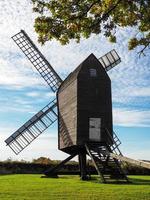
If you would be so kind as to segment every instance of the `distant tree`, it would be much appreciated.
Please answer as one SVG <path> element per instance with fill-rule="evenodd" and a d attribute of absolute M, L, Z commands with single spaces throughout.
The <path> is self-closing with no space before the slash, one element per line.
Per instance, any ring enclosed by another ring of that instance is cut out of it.
<path fill-rule="evenodd" d="M 33 163 L 42 164 L 51 164 L 52 162 L 50 158 L 42 157 L 38 157 L 40 158 L 34 159 L 32 161 Z"/>
<path fill-rule="evenodd" d="M 30 162 L 23 159 L 22 158 L 21 160 L 17 162 L 21 163 L 30 163 Z"/>
<path fill-rule="evenodd" d="M 97 34 L 102 33 L 105 37 L 109 38 L 109 42 L 116 42 L 116 32 L 119 27 L 134 27 L 137 32 L 135 36 L 131 38 L 129 36 L 129 43 L 128 47 L 130 51 L 131 50 L 139 46 L 141 47 L 139 54 L 144 54 L 145 49 L 149 48 L 150 44 L 150 0 L 48 0 L 31 0 L 33 3 L 33 11 L 40 15 L 35 19 L 35 25 L 34 23 L 35 30 L 38 34 L 38 38 L 39 42 L 43 44 L 47 41 L 54 39 L 58 40 L 62 45 L 69 43 L 70 39 L 75 39 L 78 43 L 81 37 L 89 38 L 92 33 Z"/>
<path fill-rule="evenodd" d="M 68 161 L 67 164 L 72 165 L 76 165 L 80 164 L 76 161 L 72 160 L 70 161 Z"/>
<path fill-rule="evenodd" d="M 10 157 L 8 158 L 3 162 L 9 163 L 12 163 L 13 161 L 11 157 Z"/>

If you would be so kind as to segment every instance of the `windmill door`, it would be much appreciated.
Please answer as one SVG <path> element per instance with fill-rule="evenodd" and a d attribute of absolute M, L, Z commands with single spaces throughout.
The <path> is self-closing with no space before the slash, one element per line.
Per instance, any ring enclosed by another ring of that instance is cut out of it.
<path fill-rule="evenodd" d="M 101 137 L 101 118 L 89 118 L 89 140 L 92 141 L 98 141 L 96 142 L 100 141 Z"/>

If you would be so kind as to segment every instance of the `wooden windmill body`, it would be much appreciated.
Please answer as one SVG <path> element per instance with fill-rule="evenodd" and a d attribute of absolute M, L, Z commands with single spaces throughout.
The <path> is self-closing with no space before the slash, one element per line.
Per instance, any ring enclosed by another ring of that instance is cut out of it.
<path fill-rule="evenodd" d="M 112 127 L 112 113 L 111 90 L 111 82 L 108 75 L 105 70 L 95 56 L 92 53 L 88 58 L 77 67 L 63 82 L 59 88 L 57 93 L 58 111 L 58 127 L 59 149 L 67 153 L 71 153 L 72 151 L 76 151 L 79 147 L 85 145 L 85 143 L 94 142 L 103 143 L 110 143 L 109 139 L 105 133 L 105 126 L 113 136 Z"/>

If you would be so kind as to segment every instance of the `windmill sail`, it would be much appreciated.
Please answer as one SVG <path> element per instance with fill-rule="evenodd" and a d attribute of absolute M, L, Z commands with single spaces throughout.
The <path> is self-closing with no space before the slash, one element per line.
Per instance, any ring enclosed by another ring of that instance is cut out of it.
<path fill-rule="evenodd" d="M 56 108 L 57 104 L 56 103 L 56 99 L 55 99 L 51 102 L 40 111 L 36 114 L 22 126 L 14 133 L 8 138 L 5 141 L 8 146 L 13 150 L 15 154 L 18 154 L 25 148 L 34 140 L 51 125 L 57 120 L 57 112 Z"/>
<path fill-rule="evenodd" d="M 105 69 L 107 71 L 108 71 L 114 67 L 121 62 L 121 60 L 119 56 L 115 50 L 114 49 L 112 50 L 103 56 L 99 58 L 99 60 L 102 65 Z"/>
<path fill-rule="evenodd" d="M 58 74 L 55 71 L 50 64 L 38 49 L 32 41 L 24 30 L 21 30 L 21 31 L 12 37 L 12 38 L 14 41 L 26 56 L 37 70 L 41 75 L 50 87 L 54 93 L 55 92 L 56 92 L 62 81 Z"/>

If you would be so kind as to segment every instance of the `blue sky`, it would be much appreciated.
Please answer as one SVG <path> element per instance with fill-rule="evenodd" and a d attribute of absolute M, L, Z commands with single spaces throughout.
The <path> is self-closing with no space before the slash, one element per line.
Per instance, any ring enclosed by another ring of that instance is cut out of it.
<path fill-rule="evenodd" d="M 41 47 L 37 42 L 37 37 L 34 32 L 33 25 L 34 19 L 36 15 L 32 12 L 32 6 L 29 0 L 18 1 L 4 0 L 0 2 L 0 90 L 0 141 L 1 155 L 0 160 L 4 160 L 11 157 L 13 160 L 22 159 L 31 160 L 40 156 L 45 156 L 54 159 L 64 159 L 67 155 L 57 150 L 57 123 L 50 128 L 44 133 L 17 157 L 9 148 L 5 146 L 4 140 L 25 122 L 48 103 L 55 96 L 48 87 L 19 49 L 12 40 L 11 37 L 22 29 L 26 31 L 60 76 L 64 78 L 84 60 L 90 53 L 94 53 L 98 58 L 114 48 L 115 48 L 122 60 L 120 64 L 110 71 L 109 75 L 112 81 L 113 114 L 114 130 L 122 141 L 121 149 L 124 155 L 138 159 L 150 159 L 150 72 L 150 50 L 147 51 L 147 56 L 139 58 L 137 54 L 138 50 L 128 52 L 127 47 L 128 38 L 136 34 L 136 30 L 132 30 L 128 28 L 126 30 L 122 29 L 118 30 L 118 44 L 111 44 L 101 35 L 97 36 L 93 35 L 88 40 L 82 39 L 80 44 L 76 44 L 73 40 L 68 46 L 62 46 L 56 41 L 49 42 L 45 45 Z"/>

